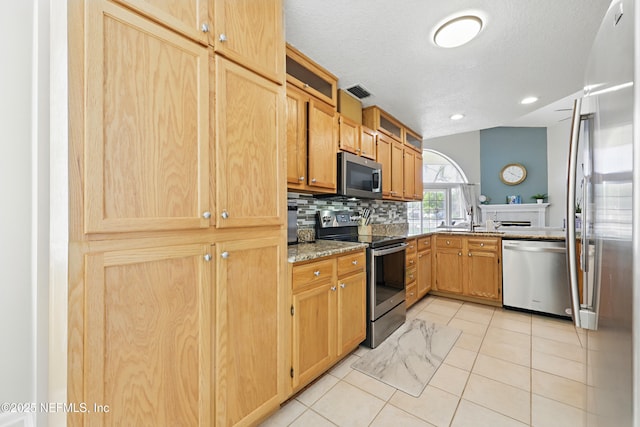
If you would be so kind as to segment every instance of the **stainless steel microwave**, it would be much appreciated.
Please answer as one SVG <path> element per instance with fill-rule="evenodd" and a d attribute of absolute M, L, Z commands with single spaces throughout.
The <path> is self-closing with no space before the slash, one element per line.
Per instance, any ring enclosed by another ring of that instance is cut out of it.
<path fill-rule="evenodd" d="M 370 199 L 377 199 L 382 198 L 382 175 L 381 170 L 382 166 L 380 163 L 346 152 L 341 152 L 337 154 L 338 188 L 338 194 L 343 196 Z"/>

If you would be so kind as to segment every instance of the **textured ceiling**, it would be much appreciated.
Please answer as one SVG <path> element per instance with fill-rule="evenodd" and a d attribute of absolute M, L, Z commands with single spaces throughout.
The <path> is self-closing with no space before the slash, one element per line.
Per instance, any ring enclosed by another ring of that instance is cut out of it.
<path fill-rule="evenodd" d="M 610 0 L 401 0 L 285 0 L 286 40 L 338 77 L 340 89 L 360 83 L 373 95 L 362 100 L 364 106 L 378 105 L 427 138 L 501 126 L 550 126 L 567 117 L 567 111 L 544 115 L 529 114 L 545 105 L 547 111 L 555 110 L 549 105 L 581 90 L 585 65 L 590 47 Z M 431 42 L 434 27 L 448 18 L 463 12 L 475 13 L 484 19 L 484 26 L 478 37 L 466 45 L 451 49 L 438 48 Z M 518 104 L 521 99 L 532 95 L 539 97 L 538 103 L 526 106 Z M 466 118 L 455 122 L 448 118 L 454 113 L 462 113 Z M 565 99 L 560 109 L 571 102 Z"/>

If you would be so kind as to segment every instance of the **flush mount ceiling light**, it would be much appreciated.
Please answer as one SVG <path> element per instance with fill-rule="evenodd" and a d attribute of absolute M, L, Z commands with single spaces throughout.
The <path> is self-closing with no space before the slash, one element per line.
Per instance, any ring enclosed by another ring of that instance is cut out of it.
<path fill-rule="evenodd" d="M 454 114 L 450 116 L 450 119 L 456 121 L 456 120 L 460 120 L 465 117 L 463 114 Z"/>
<path fill-rule="evenodd" d="M 479 17 L 471 15 L 467 15 L 454 18 L 441 25 L 436 31 L 433 38 L 435 45 L 446 48 L 451 48 L 463 45 L 475 38 L 482 28 L 483 24 L 482 20 Z"/>
<path fill-rule="evenodd" d="M 522 98 L 521 104 L 525 105 L 534 103 L 539 100 L 538 99 L 538 98 L 533 96 L 531 97 L 527 97 L 523 99 Z"/>

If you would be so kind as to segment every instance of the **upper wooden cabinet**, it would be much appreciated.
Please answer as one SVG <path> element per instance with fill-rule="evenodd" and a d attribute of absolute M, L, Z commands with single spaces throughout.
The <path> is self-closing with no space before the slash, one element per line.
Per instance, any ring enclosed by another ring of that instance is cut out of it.
<path fill-rule="evenodd" d="M 413 149 L 418 152 L 422 153 L 422 138 L 420 135 L 408 128 L 405 128 L 405 145 Z"/>
<path fill-rule="evenodd" d="M 421 153 L 416 153 L 414 159 L 415 163 L 414 172 L 414 177 L 415 181 L 414 186 L 414 191 L 415 195 L 414 199 L 421 201 L 423 200 L 423 157 Z"/>
<path fill-rule="evenodd" d="M 87 2 L 86 40 L 91 48 L 86 50 L 85 64 L 84 151 L 84 232 L 95 233 L 200 228 L 209 226 L 208 216 L 212 209 L 209 198 L 209 69 L 207 48 L 115 4 L 108 2 Z"/>
<path fill-rule="evenodd" d="M 361 150 L 361 130 L 360 125 L 351 120 L 345 116 L 339 115 L 339 146 L 340 150 L 349 152 L 354 154 L 359 155 Z"/>
<path fill-rule="evenodd" d="M 146 16 L 188 37 L 207 46 L 212 27 L 209 15 L 209 8 L 210 2 L 201 0 L 112 0 L 113 1 L 125 5 Z"/>
<path fill-rule="evenodd" d="M 305 91 L 335 108 L 337 104 L 337 84 L 338 78 L 293 47 L 287 43 L 286 48 L 286 78 L 289 83 Z"/>
<path fill-rule="evenodd" d="M 216 177 L 217 227 L 235 227 L 276 225 L 284 223 L 284 213 L 285 169 L 284 145 L 285 131 L 283 124 L 285 97 L 283 88 L 216 54 L 215 58 L 216 76 L 216 133 Z"/>
<path fill-rule="evenodd" d="M 337 188 L 337 171 L 336 156 L 338 149 L 338 118 L 334 108 L 310 96 L 306 93 L 287 84 L 287 188 L 293 191 L 320 193 L 334 193 Z"/>
<path fill-rule="evenodd" d="M 363 124 L 374 130 L 381 132 L 386 135 L 392 137 L 401 142 L 404 142 L 404 129 L 402 123 L 386 112 L 377 106 L 371 106 L 363 109 L 362 113 L 363 115 Z"/>
<path fill-rule="evenodd" d="M 363 125 L 361 125 L 361 147 L 360 155 L 369 159 L 376 160 L 376 132 Z"/>
<path fill-rule="evenodd" d="M 403 175 L 404 182 L 403 189 L 403 198 L 408 201 L 413 200 L 417 198 L 415 191 L 415 153 L 411 150 L 405 148 L 403 154 L 404 157 L 403 162 L 403 168 L 404 166 Z"/>
<path fill-rule="evenodd" d="M 404 180 L 405 182 L 404 173 L 404 152 L 402 144 L 394 141 L 391 146 L 391 179 L 390 198 L 396 200 L 402 200 L 404 195 Z"/>
<path fill-rule="evenodd" d="M 213 6 L 213 15 L 214 27 L 211 31 L 211 35 L 216 52 L 226 57 L 279 84 L 284 84 L 285 78 L 285 47 L 282 0 L 216 0 L 211 2 Z"/>
<path fill-rule="evenodd" d="M 383 134 L 378 134 L 376 145 L 376 161 L 382 165 L 382 194 L 383 198 L 389 198 L 391 193 L 392 171 L 392 148 L 394 141 L 389 137 Z"/>

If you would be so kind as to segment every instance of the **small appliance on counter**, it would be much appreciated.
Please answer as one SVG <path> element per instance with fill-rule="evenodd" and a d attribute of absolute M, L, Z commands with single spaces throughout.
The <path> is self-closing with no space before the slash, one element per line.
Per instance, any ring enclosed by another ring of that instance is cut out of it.
<path fill-rule="evenodd" d="M 287 218 L 287 240 L 288 244 L 294 244 L 298 242 L 297 235 L 297 205 L 288 205 Z"/>

